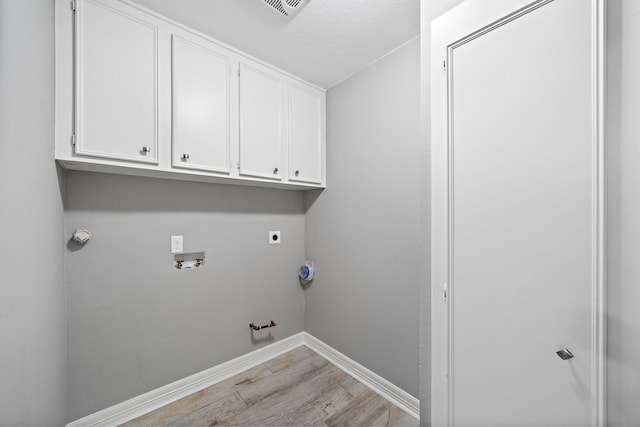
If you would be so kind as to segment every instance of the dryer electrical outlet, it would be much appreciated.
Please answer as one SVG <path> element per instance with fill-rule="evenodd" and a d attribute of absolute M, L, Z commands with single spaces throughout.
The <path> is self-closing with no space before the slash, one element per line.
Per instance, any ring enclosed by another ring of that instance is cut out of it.
<path fill-rule="evenodd" d="M 281 232 L 279 231 L 270 231 L 269 234 L 269 244 L 279 244 L 281 241 Z"/>

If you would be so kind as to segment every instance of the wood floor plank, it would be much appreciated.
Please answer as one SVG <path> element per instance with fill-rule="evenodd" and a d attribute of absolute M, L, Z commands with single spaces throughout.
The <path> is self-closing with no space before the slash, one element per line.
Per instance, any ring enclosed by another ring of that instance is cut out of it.
<path fill-rule="evenodd" d="M 261 379 L 250 386 L 240 390 L 240 394 L 249 407 L 272 396 L 287 394 L 291 388 L 317 375 L 319 370 L 331 364 L 317 354 L 304 359 L 292 365 L 287 369 L 274 373 L 267 378 Z"/>
<path fill-rule="evenodd" d="M 326 425 L 331 426 L 366 426 L 370 425 L 386 412 L 387 412 L 392 405 L 390 402 L 371 390 L 367 389 L 359 395 L 354 397 L 348 404 L 335 414 L 326 420 Z"/>
<path fill-rule="evenodd" d="M 346 374 L 331 364 L 327 364 L 304 378 L 299 378 L 299 382 L 285 389 L 279 390 L 275 393 L 265 394 L 263 398 L 252 400 L 248 406 L 246 410 L 229 420 L 230 425 L 259 425 L 263 426 L 272 425 L 311 425 L 319 419 L 318 415 L 331 405 L 325 406 L 327 400 L 331 401 L 331 393 L 341 393 L 339 383 Z M 241 395 L 248 390 L 242 390 Z M 336 400 L 343 400 L 343 396 Z"/>
<path fill-rule="evenodd" d="M 323 391 L 321 396 L 315 398 L 311 398 L 299 404 L 299 406 L 283 414 L 276 420 L 277 425 L 292 426 L 325 426 L 325 420 L 346 405 L 353 397 L 348 394 L 343 388 L 338 385 L 337 385 Z"/>
<path fill-rule="evenodd" d="M 317 354 L 307 347 L 303 345 L 288 352 L 282 355 L 276 357 L 264 363 L 267 368 L 273 372 L 277 372 L 287 368 L 292 365 L 306 358 L 310 357 L 317 356 Z"/>
<path fill-rule="evenodd" d="M 169 404 L 150 413 L 126 423 L 121 427 L 140 427 L 166 425 L 184 416 L 194 412 L 221 399 L 225 398 L 239 390 L 252 384 L 261 379 L 272 375 L 271 371 L 261 364 L 212 386 L 192 394 L 184 398 Z"/>
<path fill-rule="evenodd" d="M 399 426 L 416 427 L 419 425 L 419 421 L 408 414 L 399 408 L 393 405 L 379 417 L 370 424 L 370 426 L 380 427 L 381 426 L 394 426 L 401 427 Z"/>
<path fill-rule="evenodd" d="M 171 423 L 172 426 L 183 426 L 194 427 L 205 426 L 230 425 L 229 420 L 246 409 L 246 405 L 238 393 L 233 393 L 232 395 L 224 399 L 217 401 L 194 412 L 176 420 Z"/>
<path fill-rule="evenodd" d="M 369 388 L 357 380 L 353 376 L 347 375 L 345 379 L 339 384 L 352 396 L 356 396 L 369 389 Z"/>
<path fill-rule="evenodd" d="M 408 426 L 415 427 L 419 426 L 419 420 L 415 418 L 393 404 L 390 409 L 390 417 L 388 425 L 391 426 Z"/>

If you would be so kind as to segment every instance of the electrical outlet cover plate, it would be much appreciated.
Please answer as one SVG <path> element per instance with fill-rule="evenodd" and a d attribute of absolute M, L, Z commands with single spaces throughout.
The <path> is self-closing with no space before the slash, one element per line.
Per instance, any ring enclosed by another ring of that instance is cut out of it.
<path fill-rule="evenodd" d="M 280 231 L 270 231 L 269 234 L 269 244 L 279 244 L 281 241 L 281 235 Z"/>
<path fill-rule="evenodd" d="M 171 252 L 172 254 L 181 253 L 184 251 L 183 244 L 183 236 L 171 236 Z"/>

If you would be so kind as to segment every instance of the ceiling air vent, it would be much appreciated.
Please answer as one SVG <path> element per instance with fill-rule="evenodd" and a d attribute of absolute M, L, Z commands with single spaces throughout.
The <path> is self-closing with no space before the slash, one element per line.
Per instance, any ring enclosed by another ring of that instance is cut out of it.
<path fill-rule="evenodd" d="M 302 0 L 259 0 L 263 3 L 270 7 L 271 9 L 276 11 L 285 16 L 291 16 L 299 11 L 304 5 L 308 1 Z"/>

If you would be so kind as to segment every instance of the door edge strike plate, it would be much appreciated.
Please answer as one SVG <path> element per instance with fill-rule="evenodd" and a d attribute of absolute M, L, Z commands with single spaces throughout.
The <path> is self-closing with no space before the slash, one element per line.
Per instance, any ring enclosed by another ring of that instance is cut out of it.
<path fill-rule="evenodd" d="M 574 357 L 574 356 L 571 351 L 565 348 L 556 352 L 557 355 L 563 360 L 568 360 Z"/>

